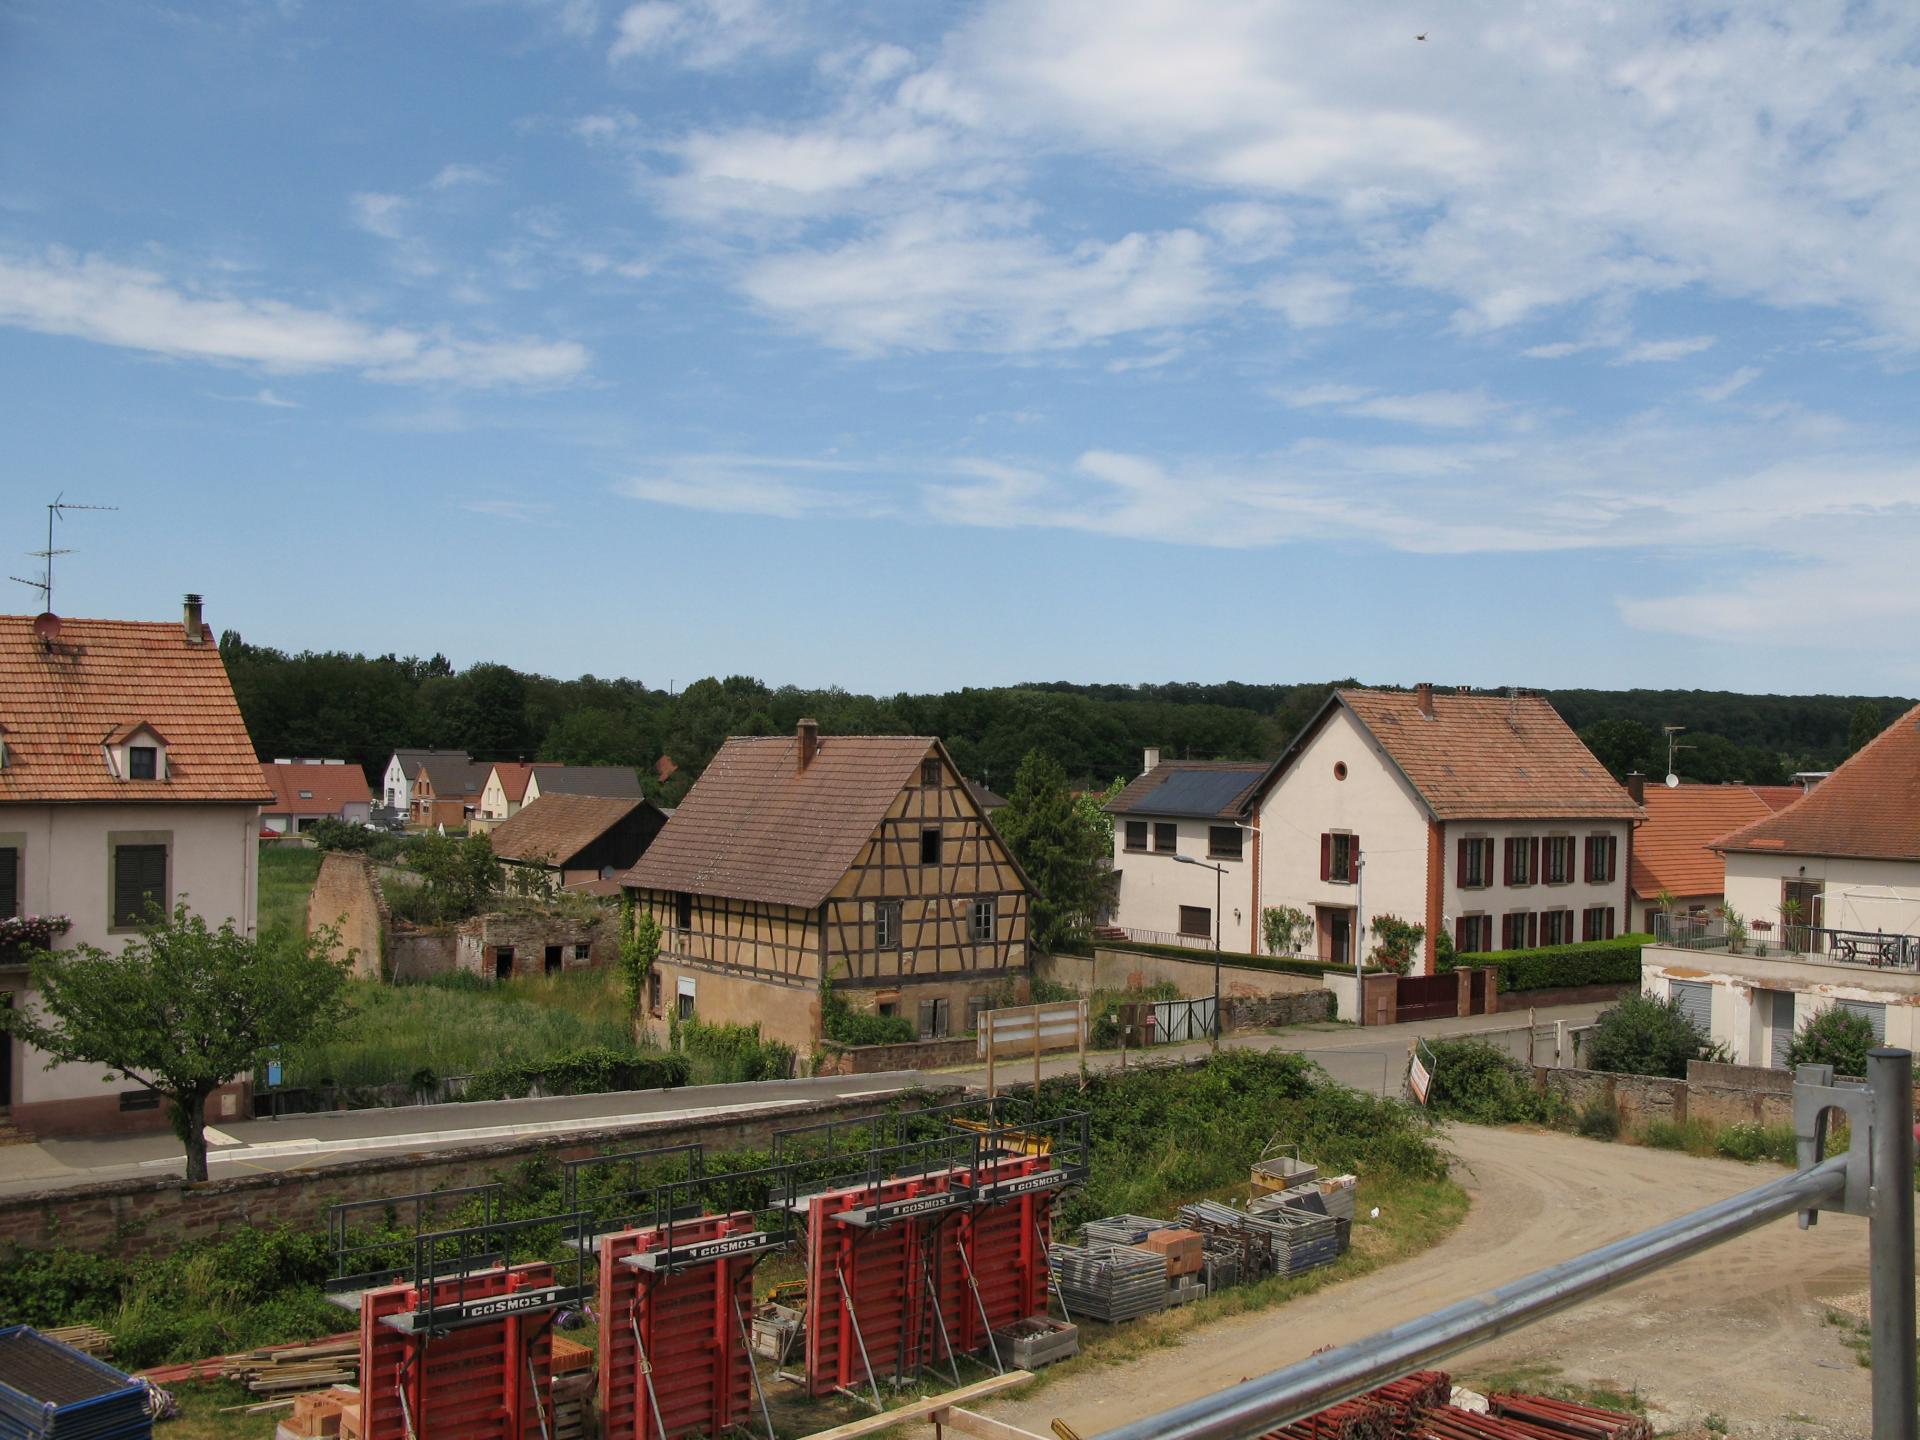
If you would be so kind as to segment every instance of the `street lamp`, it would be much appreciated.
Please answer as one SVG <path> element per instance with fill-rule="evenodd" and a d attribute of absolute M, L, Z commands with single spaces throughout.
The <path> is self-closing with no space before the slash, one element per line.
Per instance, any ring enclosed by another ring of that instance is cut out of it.
<path fill-rule="evenodd" d="M 1220 1011 L 1221 957 L 1221 898 L 1225 867 L 1209 863 L 1192 856 L 1175 854 L 1172 858 L 1178 863 L 1198 866 L 1213 871 L 1216 876 L 1216 903 L 1214 909 L 1214 938 L 1213 993 L 1214 1008 L 1210 1033 L 1211 1051 L 1217 1055 L 1222 1018 Z"/>

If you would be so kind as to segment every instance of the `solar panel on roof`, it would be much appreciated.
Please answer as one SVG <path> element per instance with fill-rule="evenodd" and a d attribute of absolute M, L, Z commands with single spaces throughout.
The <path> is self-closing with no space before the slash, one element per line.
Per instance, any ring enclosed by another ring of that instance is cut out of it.
<path fill-rule="evenodd" d="M 1256 777 L 1248 773 L 1236 771 L 1174 771 L 1154 789 L 1142 798 L 1135 808 L 1142 811 L 1168 814 L 1213 815 L 1226 808 Z"/>

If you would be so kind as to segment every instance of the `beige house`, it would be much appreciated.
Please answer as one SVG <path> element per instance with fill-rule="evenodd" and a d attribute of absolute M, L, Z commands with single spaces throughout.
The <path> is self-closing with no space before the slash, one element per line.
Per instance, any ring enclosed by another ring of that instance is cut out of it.
<path fill-rule="evenodd" d="M 1245 952 L 1258 949 L 1258 922 L 1254 908 L 1251 833 L 1246 821 L 1246 800 L 1270 767 L 1264 762 L 1161 761 L 1158 749 L 1148 749 L 1142 773 L 1106 806 L 1114 821 L 1114 869 L 1120 878 L 1110 923 L 1132 941 L 1211 948 L 1216 939 L 1223 950 Z"/>
<path fill-rule="evenodd" d="M 188 595 L 182 622 L 160 623 L 0 616 L 0 937 L 15 917 L 60 917 L 49 948 L 87 944 L 111 951 L 124 946 L 150 912 L 183 902 L 212 923 L 230 919 L 247 934 L 255 929 L 258 835 L 262 805 L 272 799 L 197 595 Z M 0 1037 L 0 1099 L 15 1126 L 32 1135 L 166 1128 L 167 1117 L 156 1095 L 86 1064 L 47 1068 L 41 1054 Z M 0 981 L 13 1005 L 33 1004 L 23 946 L 0 944 Z M 210 1098 L 208 1116 L 215 1121 L 244 1114 L 245 1085 L 234 1085 Z"/>
<path fill-rule="evenodd" d="M 524 788 L 524 803 L 530 805 L 543 796 L 563 794 L 604 798 L 643 798 L 644 792 L 635 770 L 624 766 L 584 766 L 539 764 L 530 768 Z"/>
<path fill-rule="evenodd" d="M 477 827 L 489 830 L 518 813 L 525 803 L 529 780 L 535 767 L 534 763 L 512 762 L 497 762 L 490 767 L 483 787 L 474 821 Z"/>
<path fill-rule="evenodd" d="M 1423 684 L 1410 691 L 1336 690 L 1251 791 L 1245 807 L 1254 828 L 1252 914 L 1274 906 L 1291 906 L 1309 917 L 1311 954 L 1344 964 L 1371 950 L 1371 921 L 1388 914 L 1426 928 L 1424 967 L 1431 971 L 1437 938 L 1444 929 L 1462 952 L 1513 949 L 1605 938 L 1629 929 L 1626 905 L 1633 832 L 1643 813 L 1544 698 L 1531 694 L 1450 693 Z"/>
<path fill-rule="evenodd" d="M 848 1005 L 905 1017 L 926 1037 L 963 1034 L 993 997 L 1022 998 L 1026 989 L 1029 885 L 938 740 L 928 737 L 821 736 L 815 722 L 802 720 L 794 736 L 733 738 L 724 745 L 621 884 L 663 927 L 662 947 L 650 977 L 649 1016 L 663 1034 L 672 1016 L 761 1025 L 763 1034 L 805 1048 L 822 1038 L 823 985 Z"/>

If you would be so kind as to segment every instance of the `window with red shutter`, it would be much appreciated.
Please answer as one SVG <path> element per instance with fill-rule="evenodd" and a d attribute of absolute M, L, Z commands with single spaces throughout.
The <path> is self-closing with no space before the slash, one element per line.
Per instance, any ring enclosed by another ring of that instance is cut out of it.
<path fill-rule="evenodd" d="M 1332 838 L 1330 833 L 1323 833 L 1320 838 L 1320 880 L 1325 882 L 1331 879 L 1331 860 Z"/>

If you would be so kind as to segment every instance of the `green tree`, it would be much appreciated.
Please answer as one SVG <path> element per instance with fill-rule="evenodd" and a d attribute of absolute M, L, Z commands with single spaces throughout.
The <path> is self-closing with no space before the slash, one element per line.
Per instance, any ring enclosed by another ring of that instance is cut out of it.
<path fill-rule="evenodd" d="M 1624 780 L 1629 773 L 1664 774 L 1664 754 L 1655 759 L 1655 735 L 1647 725 L 1635 719 L 1612 718 L 1597 722 L 1580 732 L 1580 738 L 1616 779 Z"/>
<path fill-rule="evenodd" d="M 1089 807 L 1076 803 L 1062 765 L 1050 755 L 1035 748 L 1021 761 L 1007 805 L 996 818 L 997 829 L 1035 887 L 1029 940 L 1043 950 L 1087 939 L 1096 916 L 1111 902 L 1117 878 L 1112 868 L 1112 829 Z"/>
<path fill-rule="evenodd" d="M 1867 1052 L 1876 1045 L 1871 1024 L 1867 1019 L 1835 1005 L 1808 1019 L 1790 1044 L 1788 1058 L 1790 1065 L 1811 1064 L 1831 1064 L 1837 1076 L 1865 1077 Z"/>
<path fill-rule="evenodd" d="M 158 914 L 118 954 L 83 945 L 61 953 L 39 952 L 32 961 L 33 1006 L 0 1011 L 0 1025 L 58 1062 L 94 1064 L 158 1092 L 170 1102 L 170 1117 L 185 1149 L 187 1181 L 207 1180 L 205 1101 L 214 1090 L 262 1064 L 279 1045 L 326 1039 L 346 1015 L 346 967 L 329 957 L 339 935 L 329 926 L 308 937 L 281 932 L 258 938 L 241 934 L 229 920 L 214 929 L 182 904 L 169 916 Z"/>
<path fill-rule="evenodd" d="M 1724 1052 L 1682 1010 L 1677 999 L 1660 1000 L 1644 993 L 1623 997 L 1616 1005 L 1603 1013 L 1586 1046 L 1587 1064 L 1593 1070 L 1685 1079 L 1690 1060 L 1720 1058 Z"/>
<path fill-rule="evenodd" d="M 1853 710 L 1848 733 L 1848 756 L 1854 755 L 1878 735 L 1883 727 L 1880 707 L 1872 701 L 1863 701 Z"/>
<path fill-rule="evenodd" d="M 422 877 L 430 913 L 435 920 L 444 921 L 463 919 L 478 913 L 502 887 L 503 874 L 486 835 L 475 832 L 459 838 L 433 834 L 422 835 L 415 844 L 411 857 L 412 868 Z"/>

